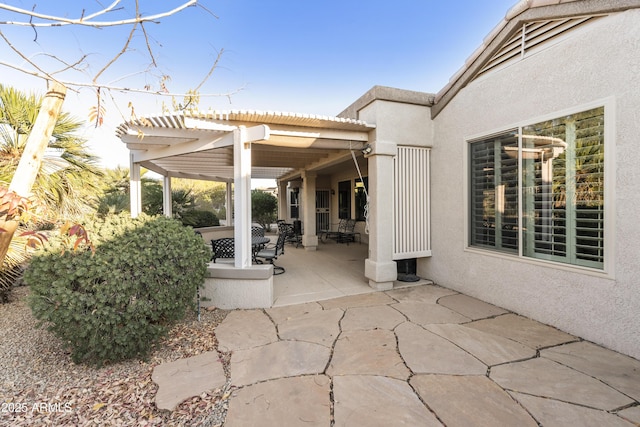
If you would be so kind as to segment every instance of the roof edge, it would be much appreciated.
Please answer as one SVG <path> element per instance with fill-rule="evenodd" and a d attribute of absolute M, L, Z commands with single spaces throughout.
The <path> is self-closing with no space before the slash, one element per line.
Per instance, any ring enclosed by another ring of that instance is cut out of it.
<path fill-rule="evenodd" d="M 358 121 L 358 112 L 368 105 L 376 101 L 383 101 L 396 102 L 430 107 L 434 105 L 435 94 L 421 92 L 376 85 L 368 91 L 337 115 L 337 117 L 354 119 Z"/>
<path fill-rule="evenodd" d="M 482 45 L 475 50 L 460 69 L 450 78 L 449 83 L 436 94 L 432 110 L 432 118 L 436 117 L 462 88 L 472 81 L 477 73 L 500 47 L 503 42 L 511 37 L 523 24 L 540 20 L 549 20 L 568 17 L 621 12 L 631 9 L 640 8 L 640 0 L 521 0 L 506 12 L 505 18 L 484 38 Z"/>

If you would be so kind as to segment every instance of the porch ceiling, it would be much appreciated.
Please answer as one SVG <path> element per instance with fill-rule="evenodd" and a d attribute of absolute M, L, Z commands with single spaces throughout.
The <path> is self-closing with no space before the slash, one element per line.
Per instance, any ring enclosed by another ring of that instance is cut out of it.
<path fill-rule="evenodd" d="M 234 173 L 233 144 L 233 131 L 241 126 L 249 128 L 263 126 L 265 138 L 252 143 L 252 178 L 292 179 L 300 175 L 302 170 L 319 171 L 343 161 L 351 156 L 350 150 L 360 150 L 369 140 L 369 133 L 375 127 L 359 120 L 332 117 L 286 113 L 235 110 L 194 113 L 181 113 L 137 119 L 121 124 L 115 132 L 131 152 L 135 163 L 165 176 L 232 182 Z"/>

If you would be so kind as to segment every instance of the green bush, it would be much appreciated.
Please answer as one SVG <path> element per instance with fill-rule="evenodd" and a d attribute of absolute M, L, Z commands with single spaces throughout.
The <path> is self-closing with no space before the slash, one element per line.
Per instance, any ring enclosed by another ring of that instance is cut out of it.
<path fill-rule="evenodd" d="M 218 217 L 214 213 L 210 211 L 202 210 L 190 210 L 183 213 L 181 218 L 182 224 L 195 228 L 215 226 L 219 226 L 220 225 Z"/>
<path fill-rule="evenodd" d="M 121 215 L 108 217 L 103 221 L 84 225 L 95 248 L 95 255 L 89 249 L 69 250 L 62 241 L 55 242 L 39 255 L 34 256 L 24 275 L 24 280 L 31 288 L 30 305 L 35 316 L 71 348 L 73 361 L 98 365 L 136 357 L 145 358 L 154 343 L 168 331 L 169 327 L 184 316 L 186 309 L 194 304 L 197 287 L 203 284 L 209 255 L 202 238 L 176 220 L 160 217 L 141 216 L 135 220 Z"/>

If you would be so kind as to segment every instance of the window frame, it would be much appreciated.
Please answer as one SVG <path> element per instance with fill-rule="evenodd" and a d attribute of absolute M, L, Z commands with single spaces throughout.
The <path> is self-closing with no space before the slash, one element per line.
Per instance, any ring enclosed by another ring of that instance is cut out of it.
<path fill-rule="evenodd" d="M 615 227 L 616 209 L 615 204 L 616 146 L 615 141 L 616 125 L 615 97 L 609 97 L 567 109 L 554 112 L 518 122 L 488 131 L 464 137 L 463 163 L 464 167 L 464 228 L 465 234 L 464 251 L 501 258 L 506 258 L 519 261 L 524 263 L 570 271 L 578 272 L 590 275 L 615 279 L 615 273 L 614 268 L 616 255 L 615 251 L 616 239 Z M 522 183 L 522 159 L 521 152 L 522 142 L 519 140 L 518 171 L 518 192 L 519 196 L 518 205 L 518 253 L 509 253 L 490 248 L 471 245 L 471 181 L 471 155 L 470 144 L 508 132 L 515 128 L 520 136 L 523 128 L 542 122 L 580 113 L 603 107 L 604 127 L 604 232 L 603 249 L 605 254 L 602 267 L 596 267 L 572 264 L 550 259 L 528 257 L 524 253 L 523 210 Z"/>

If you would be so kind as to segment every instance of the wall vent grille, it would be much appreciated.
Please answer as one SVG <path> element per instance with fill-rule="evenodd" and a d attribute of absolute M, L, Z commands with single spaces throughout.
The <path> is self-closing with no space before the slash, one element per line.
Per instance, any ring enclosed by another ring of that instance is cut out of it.
<path fill-rule="evenodd" d="M 603 16 L 589 16 L 587 17 L 581 17 L 557 20 L 534 22 L 526 23 L 508 40 L 504 43 L 502 47 L 487 63 L 476 76 L 476 78 L 494 69 L 514 63 L 550 46 L 562 40 L 570 31 L 584 26 L 597 20 Z"/>

